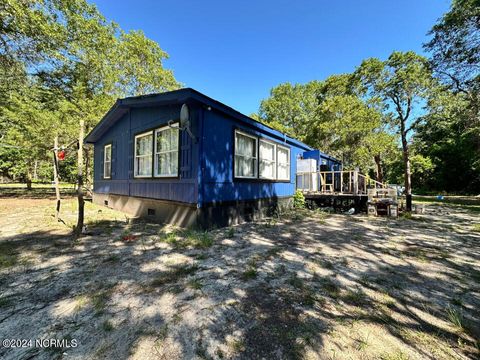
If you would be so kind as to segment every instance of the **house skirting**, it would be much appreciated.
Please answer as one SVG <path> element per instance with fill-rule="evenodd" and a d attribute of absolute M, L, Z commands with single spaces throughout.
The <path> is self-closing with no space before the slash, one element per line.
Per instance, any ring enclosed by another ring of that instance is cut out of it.
<path fill-rule="evenodd" d="M 159 222 L 172 224 L 184 227 L 196 227 L 205 229 L 228 226 L 248 221 L 258 220 L 266 216 L 272 216 L 279 207 L 292 207 L 292 197 L 286 197 L 278 198 L 276 197 L 252 200 L 218 202 L 205 204 L 199 209 L 196 204 L 190 204 L 154 199 L 111 194 L 93 193 L 93 201 L 95 204 L 102 205 L 125 213 L 134 218 L 145 218 Z"/>

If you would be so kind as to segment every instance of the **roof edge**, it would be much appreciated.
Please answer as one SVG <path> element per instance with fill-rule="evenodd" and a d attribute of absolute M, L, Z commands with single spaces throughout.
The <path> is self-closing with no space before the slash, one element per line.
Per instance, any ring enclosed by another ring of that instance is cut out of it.
<path fill-rule="evenodd" d="M 183 102 L 189 99 L 193 99 L 205 105 L 210 106 L 247 124 L 258 127 L 264 131 L 268 131 L 280 138 L 288 139 L 293 144 L 302 148 L 307 151 L 314 149 L 306 144 L 288 135 L 246 115 L 231 107 L 202 93 L 192 88 L 188 87 L 166 92 L 128 97 L 116 100 L 112 106 L 99 122 L 89 133 L 85 138 L 84 143 L 95 143 L 102 134 L 132 107 L 144 104 L 161 103 L 160 97 L 164 98 L 164 103 L 174 103 Z"/>

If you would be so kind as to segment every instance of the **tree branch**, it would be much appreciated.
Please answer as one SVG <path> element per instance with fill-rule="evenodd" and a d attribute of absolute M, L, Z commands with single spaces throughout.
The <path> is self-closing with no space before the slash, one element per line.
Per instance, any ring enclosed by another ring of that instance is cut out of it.
<path fill-rule="evenodd" d="M 403 110 L 401 107 L 400 100 L 397 95 L 393 94 L 392 93 L 390 97 L 395 105 L 397 113 L 398 114 L 400 119 L 402 122 L 404 121 Z"/>
<path fill-rule="evenodd" d="M 458 91 L 467 95 L 470 95 L 470 92 L 462 87 L 461 85 L 461 81 L 457 78 L 451 74 L 445 71 L 441 71 L 440 69 L 439 73 L 448 77 L 453 83 L 457 91 Z"/>
<path fill-rule="evenodd" d="M 404 119 L 406 122 L 410 114 L 411 110 L 411 98 L 409 95 L 407 98 L 407 108 L 406 113 L 404 117 Z"/>

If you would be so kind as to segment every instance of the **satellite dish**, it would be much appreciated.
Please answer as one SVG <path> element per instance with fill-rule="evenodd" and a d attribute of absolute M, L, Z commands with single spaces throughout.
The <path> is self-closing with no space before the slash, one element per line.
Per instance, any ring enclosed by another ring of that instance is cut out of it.
<path fill-rule="evenodd" d="M 180 129 L 186 131 L 190 137 L 196 141 L 195 137 L 191 131 L 190 126 L 190 114 L 189 109 L 187 104 L 183 104 L 180 111 Z"/>
<path fill-rule="evenodd" d="M 180 111 L 180 127 L 183 129 L 189 128 L 190 124 L 190 116 L 189 109 L 187 104 L 183 104 Z"/>

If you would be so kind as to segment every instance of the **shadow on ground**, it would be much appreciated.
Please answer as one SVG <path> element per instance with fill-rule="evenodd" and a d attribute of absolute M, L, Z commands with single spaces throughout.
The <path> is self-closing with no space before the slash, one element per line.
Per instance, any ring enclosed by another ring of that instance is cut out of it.
<path fill-rule="evenodd" d="M 0 238 L 1 261 L 0 333 L 6 337 L 34 339 L 38 338 L 77 339 L 79 347 L 48 349 L 33 348 L 11 349 L 0 348 L 0 358 L 76 358 L 139 358 L 275 359 L 368 357 L 381 358 L 474 358 L 479 355 L 480 297 L 479 236 L 469 230 L 474 218 L 461 210 L 432 207 L 427 215 L 410 220 L 367 219 L 361 216 L 326 215 L 318 212 L 297 213 L 280 219 L 216 230 L 206 233 L 162 227 L 156 224 L 104 220 L 92 222 L 89 227 L 90 235 L 76 242 L 61 234 L 34 231 L 20 235 Z M 441 211 L 449 211 L 448 219 Z"/>

